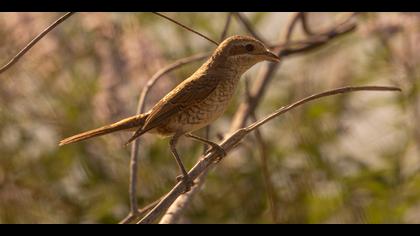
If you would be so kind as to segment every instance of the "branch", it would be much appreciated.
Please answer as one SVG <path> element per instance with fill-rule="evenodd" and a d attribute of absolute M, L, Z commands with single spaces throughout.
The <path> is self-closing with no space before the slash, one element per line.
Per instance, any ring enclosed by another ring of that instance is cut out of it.
<path fill-rule="evenodd" d="M 265 40 L 261 37 L 259 33 L 256 32 L 256 31 L 250 22 L 247 17 L 242 14 L 238 12 L 234 12 L 236 13 L 233 13 L 237 18 L 239 21 L 252 36 L 260 41 L 266 45 L 267 45 Z"/>
<path fill-rule="evenodd" d="M 255 137 L 257 141 L 257 146 L 258 144 L 261 159 L 262 173 L 267 193 L 268 202 L 269 204 L 269 208 L 271 215 L 273 223 L 277 223 L 277 198 L 274 190 L 273 183 L 271 179 L 271 175 L 270 171 L 268 167 L 267 151 L 267 147 L 262 134 L 260 130 L 256 128 L 255 133 Z M 254 112 L 251 116 L 251 117 L 253 121 L 254 122 L 258 121 Z"/>
<path fill-rule="evenodd" d="M 61 23 L 63 22 L 76 12 L 68 12 L 62 16 L 45 29 L 38 35 L 34 38 L 6 64 L 2 67 L 0 69 L 0 74 L 6 71 L 7 70 L 13 65 L 24 55 L 40 40 L 47 34 L 57 26 Z"/>
<path fill-rule="evenodd" d="M 302 28 L 306 35 L 310 36 L 314 35 L 314 32 L 310 29 L 307 19 L 306 15 L 308 14 L 305 13 L 301 13 L 300 16 L 301 20 Z"/>
<path fill-rule="evenodd" d="M 301 105 L 313 100 L 333 95 L 358 91 L 401 91 L 398 87 L 376 86 L 361 86 L 359 87 L 345 87 L 331 90 L 310 96 L 296 102 L 290 105 L 282 107 L 273 113 L 258 121 L 253 123 L 245 128 L 238 129 L 221 143 L 219 145 L 228 153 L 238 145 L 241 141 L 244 138 L 251 132 L 275 118 Z M 142 224 L 153 223 L 162 213 L 168 209 L 171 205 L 183 192 L 185 188 L 183 183 L 179 181 L 172 189 L 149 213 L 137 223 Z M 212 151 L 212 152 L 201 158 L 188 173 L 191 179 L 194 180 L 211 167 L 219 156 L 218 152 Z"/>
<path fill-rule="evenodd" d="M 289 41 L 290 41 L 296 25 L 301 17 L 303 13 L 299 12 L 297 13 L 295 13 L 295 14 L 290 22 L 288 27 L 287 28 L 287 32 L 285 38 L 286 45 Z"/>
<path fill-rule="evenodd" d="M 273 223 L 277 222 L 277 203 L 276 199 L 277 199 L 271 179 L 271 175 L 268 166 L 267 151 L 267 147 L 263 137 L 262 132 L 258 129 L 256 129 L 254 134 L 256 139 L 260 154 L 261 160 L 261 165 L 264 182 L 266 188 L 268 201 L 269 205 L 269 211 L 270 211 Z M 249 79 L 245 77 L 245 88 L 246 100 L 250 99 L 250 92 Z M 256 122 L 258 120 L 254 111 L 251 115 L 252 122 Z"/>
<path fill-rule="evenodd" d="M 128 224 L 135 221 L 136 220 L 138 220 L 138 218 L 143 216 L 144 215 L 152 209 L 159 203 L 162 198 L 160 198 L 155 201 L 149 204 L 141 209 L 138 209 L 135 213 L 129 214 L 121 221 L 120 220 L 119 224 Z"/>
<path fill-rule="evenodd" d="M 221 34 L 220 40 L 223 41 L 226 37 L 231 21 L 232 15 L 231 11 L 230 13 L 228 13 L 225 25 Z"/>
<path fill-rule="evenodd" d="M 205 169 L 201 175 L 200 175 L 196 181 L 194 181 L 195 185 L 192 187 L 190 191 L 179 196 L 170 206 L 166 211 L 164 215 L 159 222 L 159 224 L 174 224 L 178 223 L 182 213 L 188 206 L 192 199 L 195 195 L 202 187 L 205 181 L 204 181 L 206 177 L 209 170 L 208 168 L 206 171 Z"/>
<path fill-rule="evenodd" d="M 167 16 L 157 12 L 153 12 L 153 13 L 170 21 L 190 31 L 206 39 L 211 42 L 217 46 L 219 45 L 219 43 L 200 33 L 185 25 Z"/>

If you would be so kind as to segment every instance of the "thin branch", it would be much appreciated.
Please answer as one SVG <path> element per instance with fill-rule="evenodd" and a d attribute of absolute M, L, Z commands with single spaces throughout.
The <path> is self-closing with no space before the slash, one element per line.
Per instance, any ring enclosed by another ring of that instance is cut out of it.
<path fill-rule="evenodd" d="M 301 12 L 297 12 L 299 13 L 295 13 L 290 22 L 288 28 L 287 26 L 287 30 L 285 38 L 285 42 L 286 44 L 290 41 L 294 31 L 296 25 L 301 17 L 303 13 Z"/>
<path fill-rule="evenodd" d="M 310 28 L 307 19 L 306 15 L 308 14 L 302 12 L 302 14 L 300 14 L 301 21 L 302 27 L 303 30 L 306 35 L 311 36 L 315 34 Z"/>
<path fill-rule="evenodd" d="M 204 181 L 207 175 L 209 169 L 207 169 L 200 175 L 194 183 L 196 184 L 191 188 L 192 189 L 188 192 L 183 194 L 176 199 L 170 206 L 166 211 L 164 215 L 159 222 L 159 224 L 174 224 L 179 223 L 179 222 L 181 215 L 188 206 L 192 200 L 192 199 L 202 187 L 205 181 Z"/>
<path fill-rule="evenodd" d="M 143 209 L 138 209 L 134 214 L 132 213 L 128 214 L 123 220 L 118 223 L 121 224 L 128 224 L 134 221 L 143 216 L 152 209 L 159 203 L 162 198 L 160 198 L 158 199 L 142 208 Z"/>
<path fill-rule="evenodd" d="M 255 137 L 259 148 L 261 160 L 263 179 L 264 177 L 264 183 L 266 188 L 269 205 L 269 208 L 271 215 L 273 223 L 277 223 L 277 215 L 276 196 L 274 190 L 273 184 L 271 180 L 271 175 L 268 166 L 267 151 L 267 147 L 262 134 L 260 130 L 256 128 L 255 133 Z M 250 90 L 249 79 L 245 77 L 245 89 L 246 99 L 250 99 Z M 258 120 L 254 111 L 251 115 L 252 122 L 256 122 Z"/>
<path fill-rule="evenodd" d="M 47 34 L 57 26 L 61 23 L 63 22 L 76 12 L 68 12 L 62 16 L 45 29 L 38 35 L 34 38 L 20 51 L 6 64 L 2 67 L 0 69 L 0 74 L 4 72 L 10 68 L 13 65 L 24 55 L 39 41 Z"/>
<path fill-rule="evenodd" d="M 247 17 L 240 13 L 238 12 L 234 12 L 236 13 L 233 13 L 239 21 L 252 36 L 265 44 L 266 44 L 266 42 L 254 28 L 250 22 Z"/>
<path fill-rule="evenodd" d="M 241 128 L 237 130 L 222 142 L 219 145 L 228 153 L 236 147 L 240 143 L 243 138 L 256 129 L 282 114 L 310 101 L 324 97 L 351 92 L 367 90 L 368 91 L 401 91 L 398 87 L 378 86 L 361 86 L 359 87 L 345 87 L 332 90 L 310 96 L 296 102 L 292 104 L 279 109 L 273 113 L 258 121 L 253 123 L 245 128 Z M 185 188 L 183 183 L 179 181 L 172 189 L 149 213 L 138 222 L 140 224 L 154 223 L 158 217 L 171 206 L 171 205 L 183 192 Z M 221 155 L 217 152 L 214 151 L 201 158 L 188 173 L 191 179 L 194 180 L 210 167 L 214 165 L 214 161 Z"/>
<path fill-rule="evenodd" d="M 153 12 L 153 13 L 170 21 L 190 31 L 206 39 L 211 42 L 217 46 L 219 45 L 219 43 L 200 33 L 185 25 L 167 16 L 157 12 Z"/>
<path fill-rule="evenodd" d="M 248 126 L 246 129 L 249 132 L 254 131 L 254 130 L 280 115 L 288 111 L 293 109 L 298 106 L 308 102 L 314 100 L 324 97 L 340 94 L 353 92 L 360 91 L 388 91 L 401 92 L 401 88 L 390 86 L 363 86 L 355 87 L 347 86 L 349 87 L 344 87 L 327 91 L 310 96 L 300 100 L 290 105 L 282 107 L 270 115 Z"/>
<path fill-rule="evenodd" d="M 231 22 L 232 14 L 230 11 L 227 16 L 226 22 L 225 25 L 221 34 L 220 40 L 223 41 L 226 37 L 229 27 Z"/>
<path fill-rule="evenodd" d="M 254 133 L 255 133 L 255 138 L 256 138 L 259 149 L 261 160 L 262 172 L 267 193 L 267 196 L 269 204 L 269 208 L 271 215 L 273 223 L 277 223 L 277 198 L 274 190 L 273 183 L 271 179 L 271 174 L 269 168 L 268 169 L 267 147 L 262 134 L 260 130 L 256 129 Z M 254 112 L 251 116 L 251 117 L 253 121 L 254 122 L 258 121 Z"/>

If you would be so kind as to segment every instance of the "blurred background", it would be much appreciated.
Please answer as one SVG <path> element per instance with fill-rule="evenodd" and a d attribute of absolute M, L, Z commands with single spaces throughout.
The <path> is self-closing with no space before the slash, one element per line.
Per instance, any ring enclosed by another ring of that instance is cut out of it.
<path fill-rule="evenodd" d="M 358 17 L 356 30 L 314 51 L 286 58 L 275 75 L 257 111 L 257 117 L 261 118 L 280 107 L 311 94 L 346 85 L 390 85 L 402 87 L 403 93 L 362 92 L 325 98 L 305 105 L 278 118 L 261 129 L 265 147 L 265 165 L 259 149 L 255 147 L 255 136 L 251 135 L 210 173 L 202 189 L 193 199 L 181 221 L 187 223 L 420 223 L 420 100 L 419 96 L 420 58 L 420 13 L 366 13 Z M 135 114 L 139 93 L 150 77 L 161 68 L 180 58 L 215 49 L 214 45 L 164 19 L 149 13 L 77 13 L 46 36 L 14 66 L 0 76 L 0 223 L 117 223 L 129 213 L 128 189 L 130 149 L 123 146 L 130 133 L 117 133 L 58 148 L 58 141 L 70 135 L 101 126 Z M 179 170 L 170 153 L 167 140 L 147 134 L 141 139 L 138 180 L 138 201 L 141 208 L 171 190 Z M 63 13 L 0 13 L 0 65 L 4 64 L 49 24 Z M 292 13 L 244 13 L 258 32 L 268 41 L 274 43 L 282 43 Z M 166 13 L 172 17 L 214 39 L 219 39 L 228 13 Z M 202 60 L 172 72 L 157 83 L 147 101 L 147 109 L 200 66 Z M 227 132 L 237 107 L 244 98 L 244 85 L 243 81 L 227 113 L 211 126 L 211 140 L 218 140 L 217 134 Z M 308 21 L 314 31 L 322 31 L 338 22 L 343 14 L 327 13 L 308 13 Z M 178 147 L 185 165 L 191 168 L 202 151 L 202 146 L 185 138 Z M 233 19 L 227 35 L 248 34 L 237 20 Z M 251 85 L 264 63 L 260 63 L 245 74 Z M 268 167 L 269 185 L 263 175 L 263 165 Z M 292 39 L 303 38 L 303 32 L 298 28 Z"/>

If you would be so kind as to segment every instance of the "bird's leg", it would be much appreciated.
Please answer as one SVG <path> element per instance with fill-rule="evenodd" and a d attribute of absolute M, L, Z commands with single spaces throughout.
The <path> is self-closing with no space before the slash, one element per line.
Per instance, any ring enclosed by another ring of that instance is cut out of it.
<path fill-rule="evenodd" d="M 211 150 L 215 150 L 219 155 L 215 162 L 218 163 L 223 158 L 227 155 L 225 150 L 219 145 L 211 141 L 198 136 L 194 135 L 190 133 L 184 135 L 186 136 L 186 137 L 194 139 L 200 142 L 211 146 L 213 148 L 209 150 L 205 153 L 208 154 Z"/>
<path fill-rule="evenodd" d="M 171 139 L 169 143 L 170 143 L 170 149 L 175 159 L 182 174 L 183 175 L 177 176 L 177 181 L 183 181 L 185 185 L 185 192 L 188 192 L 194 184 L 192 180 L 190 178 L 182 162 L 176 149 L 176 145 L 178 140 L 180 136 L 176 134 Z"/>

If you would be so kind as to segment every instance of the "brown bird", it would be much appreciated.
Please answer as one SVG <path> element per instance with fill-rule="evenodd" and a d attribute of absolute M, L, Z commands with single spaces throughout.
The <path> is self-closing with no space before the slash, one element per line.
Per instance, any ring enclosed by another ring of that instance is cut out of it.
<path fill-rule="evenodd" d="M 162 136 L 170 137 L 170 149 L 183 176 L 176 177 L 178 181 L 183 180 L 188 191 L 193 184 L 184 167 L 176 149 L 177 140 L 183 135 L 209 145 L 224 156 L 224 149 L 217 144 L 206 139 L 191 134 L 191 132 L 202 128 L 213 122 L 223 114 L 236 90 L 241 75 L 257 63 L 265 60 L 277 62 L 281 59 L 273 53 L 261 42 L 251 37 L 245 36 L 233 36 L 224 40 L 216 49 L 211 56 L 198 70 L 172 90 L 146 113 L 130 117 L 115 123 L 69 137 L 59 142 L 59 146 L 69 144 L 97 136 L 123 130 L 136 130 L 133 136 L 128 140 L 127 144 L 146 133 L 156 133 Z"/>

